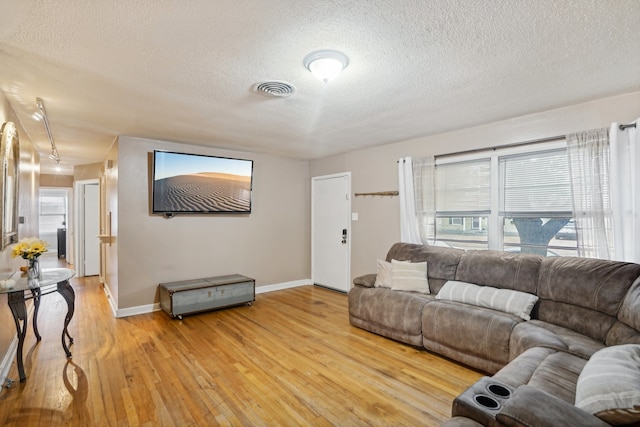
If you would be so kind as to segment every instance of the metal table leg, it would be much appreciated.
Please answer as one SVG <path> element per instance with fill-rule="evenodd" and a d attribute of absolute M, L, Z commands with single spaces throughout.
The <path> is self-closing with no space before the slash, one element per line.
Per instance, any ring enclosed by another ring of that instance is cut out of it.
<path fill-rule="evenodd" d="M 41 341 L 41 337 L 38 330 L 37 321 L 39 309 L 40 304 L 41 292 L 40 288 L 35 288 L 31 289 L 32 297 L 33 295 L 34 304 L 33 327 L 35 336 L 37 341 Z"/>
<path fill-rule="evenodd" d="M 67 313 L 65 317 L 64 326 L 62 334 L 62 345 L 68 359 L 72 357 L 72 356 L 65 339 L 65 335 L 69 341 L 69 346 L 73 343 L 73 339 L 70 335 L 68 331 L 68 326 L 73 316 L 75 308 L 75 293 L 73 289 L 68 280 L 63 282 L 59 282 L 57 285 L 57 290 L 63 297 L 67 303 L 68 309 Z"/>
<path fill-rule="evenodd" d="M 8 303 L 13 315 L 16 327 L 18 339 L 18 345 L 16 354 L 17 358 L 17 364 L 20 381 L 23 382 L 26 380 L 26 376 L 24 368 L 23 357 L 23 347 L 28 323 L 26 306 L 24 296 L 24 291 L 8 292 Z"/>

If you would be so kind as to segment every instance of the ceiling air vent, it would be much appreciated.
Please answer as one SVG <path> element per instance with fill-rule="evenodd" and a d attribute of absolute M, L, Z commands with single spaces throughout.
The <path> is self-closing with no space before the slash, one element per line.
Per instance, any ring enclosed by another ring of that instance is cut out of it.
<path fill-rule="evenodd" d="M 255 84 L 253 88 L 257 93 L 267 96 L 276 97 L 280 97 L 284 98 L 293 95 L 295 92 L 295 87 L 289 83 L 282 81 L 268 81 Z"/>

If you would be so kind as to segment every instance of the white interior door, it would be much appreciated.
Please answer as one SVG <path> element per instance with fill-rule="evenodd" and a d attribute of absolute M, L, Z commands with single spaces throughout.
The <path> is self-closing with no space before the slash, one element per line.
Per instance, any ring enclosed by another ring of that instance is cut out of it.
<path fill-rule="evenodd" d="M 88 276 L 98 275 L 100 271 L 100 245 L 98 237 L 100 233 L 99 224 L 99 184 L 84 184 L 84 194 L 82 198 L 83 223 L 82 238 L 84 268 L 83 275 Z"/>
<path fill-rule="evenodd" d="M 350 191 L 350 172 L 332 175 L 322 176 L 312 178 L 312 279 L 315 284 L 346 292 L 350 290 L 350 238 L 351 234 L 350 225 L 351 208 Z"/>

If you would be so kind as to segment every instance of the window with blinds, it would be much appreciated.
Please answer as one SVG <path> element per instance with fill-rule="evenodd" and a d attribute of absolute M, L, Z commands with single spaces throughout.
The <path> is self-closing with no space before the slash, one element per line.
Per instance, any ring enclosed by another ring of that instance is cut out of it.
<path fill-rule="evenodd" d="M 491 159 L 479 159 L 470 161 L 437 165 L 436 170 L 436 239 L 450 245 L 467 249 L 488 249 L 487 233 L 488 225 L 488 216 L 491 211 Z"/>
<path fill-rule="evenodd" d="M 549 145 L 515 149 L 494 150 L 490 152 L 478 153 L 477 158 L 467 156 L 457 161 L 453 157 L 441 162 L 436 159 L 435 185 L 436 226 L 436 240 L 451 246 L 467 249 L 497 249 L 512 252 L 536 253 L 547 256 L 562 255 L 577 255 L 576 234 L 573 213 L 570 174 L 567 152 L 561 139 Z"/>
<path fill-rule="evenodd" d="M 572 216 L 572 204 L 568 157 L 565 149 L 521 155 L 500 157 L 499 161 L 501 189 L 499 193 L 500 197 L 500 215 L 507 216 L 529 216 L 561 217 Z"/>
<path fill-rule="evenodd" d="M 489 214 L 491 207 L 491 168 L 490 159 L 481 159 L 481 160 L 438 165 L 436 169 L 436 212 L 441 215 L 466 213 L 471 214 Z"/>

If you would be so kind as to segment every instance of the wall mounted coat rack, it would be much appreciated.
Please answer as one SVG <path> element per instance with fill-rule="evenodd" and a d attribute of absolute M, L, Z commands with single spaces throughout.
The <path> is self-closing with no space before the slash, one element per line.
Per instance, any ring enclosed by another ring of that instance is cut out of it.
<path fill-rule="evenodd" d="M 400 192 L 396 191 L 382 191 L 378 192 L 374 192 L 360 193 L 355 193 L 355 196 L 398 196 Z"/>

